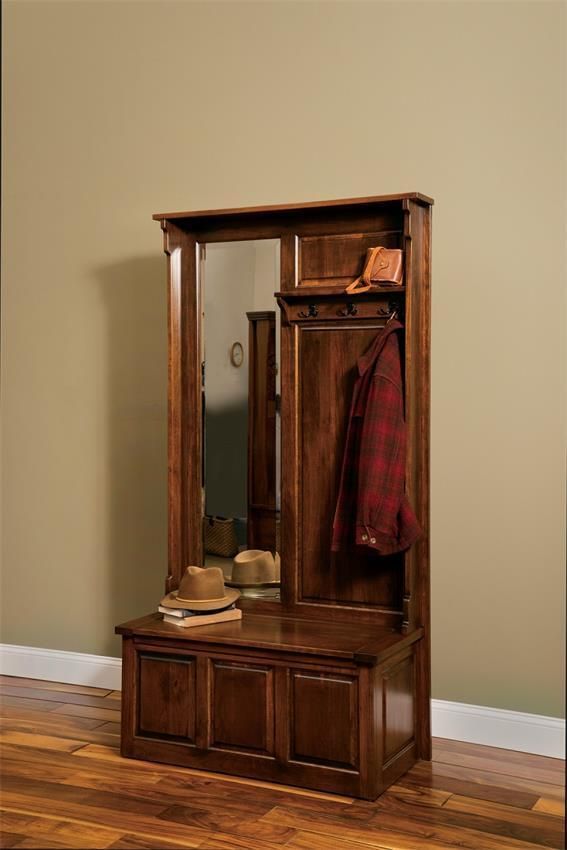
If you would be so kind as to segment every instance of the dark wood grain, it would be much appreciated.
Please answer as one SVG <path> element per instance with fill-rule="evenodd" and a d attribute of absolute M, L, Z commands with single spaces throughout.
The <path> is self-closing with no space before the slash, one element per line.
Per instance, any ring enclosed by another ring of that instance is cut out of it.
<path fill-rule="evenodd" d="M 173 590 L 187 564 L 202 564 L 202 454 L 200 257 L 207 242 L 278 238 L 281 250 L 281 508 L 282 602 L 247 599 L 240 603 L 246 612 L 243 621 L 193 629 L 191 636 L 151 615 L 116 628 L 125 638 L 122 754 L 369 797 L 381 792 L 421 757 L 430 758 L 429 537 L 429 352 L 431 199 L 417 193 L 302 204 L 159 215 L 168 259 L 169 314 L 169 569 L 165 588 Z M 405 328 L 402 347 L 407 433 L 406 490 L 425 533 L 408 552 L 385 558 L 363 550 L 330 554 L 330 538 L 357 362 L 375 338 L 395 302 Z M 254 314 L 251 323 L 251 388 L 249 459 L 249 544 L 269 549 L 275 523 L 273 381 L 265 366 L 275 353 L 274 320 Z M 403 249 L 406 274 L 403 287 L 381 287 L 352 303 L 345 298 L 344 285 L 361 272 L 366 250 L 376 244 Z M 180 667 L 196 656 L 195 696 L 171 692 Z M 348 736 L 329 732 L 329 705 Z M 256 701 L 244 723 L 247 680 Z M 335 690 L 322 667 L 332 664 Z M 145 665 L 143 651 L 163 660 Z M 261 675 L 234 671 L 259 670 L 263 664 L 271 671 Z M 395 658 L 402 666 L 394 672 L 388 662 Z M 320 667 L 321 681 L 312 675 L 314 665 Z M 230 696 L 225 702 L 218 695 L 224 688 Z"/>
<path fill-rule="evenodd" d="M 274 677 L 273 668 L 224 662 L 217 662 L 212 664 L 213 682 L 213 722 L 212 747 L 228 747 L 240 750 L 251 750 L 268 755 L 274 755 Z"/>
<path fill-rule="evenodd" d="M 304 850 L 353 850 L 364 847 L 388 850 L 538 850 L 563 847 L 563 761 L 457 742 L 435 741 L 433 762 L 420 762 L 394 784 L 375 802 L 353 802 L 348 798 L 208 772 L 120 758 L 117 748 L 88 743 L 72 752 L 67 751 L 67 729 L 61 729 L 62 749 L 35 747 L 30 740 L 16 738 L 3 746 L 0 827 L 3 846 L 146 849 L 177 846 L 209 848 L 213 850 L 276 850 L 282 846 Z M 448 753 L 482 764 L 484 769 L 435 761 L 436 753 L 445 758 Z M 88 728 L 94 721 L 60 717 L 62 722 L 75 724 L 78 733 L 96 734 L 97 729 Z M 2 721 L 18 722 L 16 707 L 7 706 Z M 385 679 L 389 667 L 361 669 L 360 676 L 371 676 L 381 669 Z M 525 777 L 530 771 L 535 777 L 552 776 L 553 784 Z M 106 696 L 107 703 L 120 707 L 116 693 Z M 394 659 L 389 665 L 394 680 L 400 664 Z M 57 729 L 51 727 L 49 738 L 58 739 Z M 58 718 L 48 711 L 48 724 Z M 365 715 L 373 710 L 369 703 Z"/>
<path fill-rule="evenodd" d="M 180 737 L 190 741 L 195 740 L 195 659 L 190 657 L 181 659 L 141 653 L 139 664 L 139 710 L 138 723 L 141 734 L 159 734 L 175 737 Z"/>
<path fill-rule="evenodd" d="M 434 200 L 418 192 L 405 193 L 334 200 L 307 202 L 296 204 L 285 204 L 239 208 L 230 208 L 214 210 L 185 212 L 159 213 L 153 216 L 154 220 L 183 218 L 185 219 L 226 217 L 233 217 L 239 215 L 252 215 L 290 211 L 329 209 L 333 207 L 356 207 L 380 204 L 407 199 L 415 199 L 426 205 L 432 205 Z"/>
<path fill-rule="evenodd" d="M 276 551 L 276 340 L 276 320 L 274 311 L 248 312 L 249 330 L 248 435 L 247 500 L 247 548 Z"/>
<path fill-rule="evenodd" d="M 291 711 L 291 759 L 340 765 L 349 768 L 356 768 L 358 764 L 358 684 L 356 679 L 336 676 L 311 674 L 292 670 Z"/>

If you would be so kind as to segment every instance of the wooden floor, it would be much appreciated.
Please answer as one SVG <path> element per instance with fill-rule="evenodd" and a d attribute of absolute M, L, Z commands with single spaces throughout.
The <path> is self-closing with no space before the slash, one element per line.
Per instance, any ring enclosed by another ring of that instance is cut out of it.
<path fill-rule="evenodd" d="M 201 848 L 271 850 L 284 847 L 299 850 L 359 850 L 439 850 L 457 847 L 472 850 L 522 850 L 563 847 L 564 771 L 563 761 L 437 739 L 432 763 L 421 763 L 373 804 L 366 802 L 201 772 L 121 759 L 118 752 L 120 692 L 1 676 L 1 720 L 2 762 L 1 829 L 4 848 Z"/>

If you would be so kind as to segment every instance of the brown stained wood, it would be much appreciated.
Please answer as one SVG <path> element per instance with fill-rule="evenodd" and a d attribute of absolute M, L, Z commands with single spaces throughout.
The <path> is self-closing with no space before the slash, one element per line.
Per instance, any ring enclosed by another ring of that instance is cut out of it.
<path fill-rule="evenodd" d="M 187 846 L 177 842 L 168 841 L 156 838 L 147 838 L 133 834 L 125 834 L 112 844 L 108 846 L 108 850 L 175 850 L 181 846 Z"/>
<path fill-rule="evenodd" d="M 227 217 L 238 215 L 251 215 L 277 213 L 282 211 L 291 212 L 304 210 L 308 211 L 338 207 L 356 207 L 380 204 L 407 199 L 415 199 L 426 205 L 430 205 L 434 203 L 433 199 L 418 192 L 405 193 L 334 200 L 306 202 L 295 204 L 285 204 L 239 208 L 230 208 L 214 210 L 164 213 L 157 213 L 153 215 L 154 220 L 169 219 L 187 219 Z"/>
<path fill-rule="evenodd" d="M 340 605 L 374 606 L 393 613 L 401 610 L 401 556 L 382 558 L 373 552 L 330 552 L 331 531 L 338 492 L 350 402 L 357 372 L 356 364 L 359 357 L 368 349 L 383 323 L 377 319 L 370 324 L 353 322 L 310 325 L 304 323 L 296 334 L 296 355 L 300 376 L 297 408 L 294 413 L 301 422 L 299 465 L 300 475 L 298 510 L 302 529 L 298 565 L 298 601 L 327 606 L 327 617 L 341 616 Z M 292 329 L 283 329 L 288 335 Z"/>
<path fill-rule="evenodd" d="M 203 842 L 200 846 L 199 850 L 279 850 L 282 845 L 275 844 L 255 837 L 239 836 L 228 834 L 219 833 L 213 834 Z M 284 846 L 289 846 L 289 843 Z"/>
<path fill-rule="evenodd" d="M 83 746 L 84 742 L 67 738 L 16 731 L 4 730 L 0 730 L 0 744 L 12 744 L 27 747 L 33 747 L 37 749 L 52 749 L 71 753 Z"/>
<path fill-rule="evenodd" d="M 352 850 L 366 846 L 386 850 L 446 850 L 457 847 L 469 850 L 539 850 L 543 847 L 561 847 L 563 820 L 558 815 L 559 798 L 546 796 L 555 812 L 531 811 L 525 804 L 535 805 L 544 795 L 533 793 L 538 787 L 560 794 L 561 787 L 490 771 L 499 767 L 499 751 L 466 744 L 469 756 L 485 757 L 487 771 L 433 762 L 418 764 L 375 802 L 362 802 L 250 780 L 120 758 L 115 749 L 90 744 L 72 753 L 41 749 L 10 743 L 3 746 L 2 772 L 3 804 L 11 810 L 0 817 L 0 827 L 9 842 L 14 835 L 40 846 L 55 846 L 146 848 L 167 845 L 228 850 L 233 847 L 273 850 L 282 846 L 304 850 Z M 503 805 L 437 786 L 444 780 L 466 783 L 475 794 L 481 788 L 521 795 Z M 516 759 L 512 755 L 507 768 L 521 775 L 526 762 L 535 771 L 548 760 L 532 756 Z M 97 830 L 105 840 L 97 840 Z M 43 832 L 51 839 L 43 841 Z"/>
<path fill-rule="evenodd" d="M 421 805 L 435 807 L 443 806 L 452 796 L 451 792 L 415 785 L 407 784 L 407 777 L 403 777 L 402 781 L 389 787 L 385 793 L 385 796 L 390 796 L 421 806 Z"/>
<path fill-rule="evenodd" d="M 407 802 L 384 795 L 376 803 L 377 811 L 371 823 L 381 826 L 411 817 L 414 821 L 436 827 L 445 827 L 464 831 L 469 830 L 507 840 L 512 848 L 512 840 L 554 848 L 563 848 L 563 831 L 555 819 L 544 816 L 537 823 L 535 814 L 532 820 L 528 814 L 522 810 L 508 818 L 507 813 L 497 809 L 498 805 L 474 800 L 464 812 L 452 806 L 452 798 L 442 807 L 434 809 L 422 807 L 418 811 Z"/>
<path fill-rule="evenodd" d="M 548 798 L 544 798 L 542 797 L 537 800 L 533 807 L 533 811 L 540 812 L 558 817 L 565 818 L 565 802 L 559 800 Z"/>
<path fill-rule="evenodd" d="M 556 846 L 552 843 L 564 833 L 562 825 L 553 814 L 534 810 L 519 810 L 512 806 L 473 799 L 459 795 L 452 795 L 445 805 L 444 809 L 470 814 L 479 815 L 519 826 L 531 830 L 541 836 L 548 830 L 551 834 L 551 846 Z"/>
<path fill-rule="evenodd" d="M 296 835 L 285 847 L 295 850 L 332 850 L 362 850 L 364 844 L 338 838 L 334 835 L 331 842 L 327 835 L 310 832 L 299 831 Z M 383 844 L 365 845 L 371 846 L 379 850 L 390 850 L 390 848 L 400 846 L 396 844 L 387 845 Z"/>
<path fill-rule="evenodd" d="M 274 673 L 273 668 L 224 662 L 212 662 L 213 717 L 211 746 L 218 748 L 230 748 L 245 751 L 250 750 L 272 756 L 274 755 Z"/>
<path fill-rule="evenodd" d="M 29 812 L 31 808 L 43 815 L 79 824 L 83 823 L 90 827 L 103 823 L 114 828 L 145 837 L 151 841 L 154 837 L 160 839 L 164 836 L 164 823 L 156 818 L 148 815 L 138 814 L 133 815 L 90 805 L 51 799 L 47 802 L 44 798 L 10 792 L 3 795 L 3 807 L 10 811 Z M 184 847 L 197 848 L 207 836 L 207 831 L 186 824 L 182 826 L 171 823 L 167 829 L 168 838 Z"/>
<path fill-rule="evenodd" d="M 107 697 L 114 693 L 120 698 L 120 692 L 113 692 L 108 689 L 55 682 L 47 680 L 35 679 L 14 676 L 2 675 L 0 678 L 0 693 L 5 692 L 5 686 L 11 686 L 56 691 L 102 697 Z"/>
<path fill-rule="evenodd" d="M 314 655 L 369 664 L 377 664 L 419 639 L 421 632 L 405 637 L 387 628 L 377 628 L 360 622 L 344 623 L 333 623 L 329 621 L 310 621 L 305 619 L 287 618 L 248 614 L 241 620 L 200 627 L 187 630 L 190 634 L 180 634 L 181 630 L 164 622 L 159 614 L 152 614 L 118 627 L 119 633 L 160 639 L 160 645 L 183 648 L 187 643 L 214 644 L 220 647 L 227 645 L 234 649 L 241 647 L 256 650 L 265 649 L 275 653 L 299 653 L 306 656 Z"/>
<path fill-rule="evenodd" d="M 430 770 L 427 775 L 418 774 L 419 766 L 415 767 L 411 773 L 404 777 L 404 792 L 418 794 L 424 789 L 424 785 L 429 786 L 426 790 L 443 795 L 446 799 L 453 794 L 457 794 L 473 798 L 511 805 L 521 809 L 532 809 L 539 798 L 537 794 L 525 792 L 521 790 L 503 787 L 491 784 L 487 781 L 475 781 L 471 779 L 462 779 L 439 775 Z M 398 789 L 402 786 L 392 786 L 390 790 Z"/>
<path fill-rule="evenodd" d="M 24 838 L 25 839 L 16 845 L 21 848 L 27 848 L 27 850 L 45 850 L 45 844 L 43 839 L 29 838 L 30 839 Z M 64 850 L 67 848 L 77 847 L 77 845 L 51 839 L 49 842 L 49 846 L 50 850 Z"/>
<path fill-rule="evenodd" d="M 111 792 L 49 782 L 42 779 L 22 778 L 10 774 L 3 777 L 3 801 L 7 806 L 10 794 L 37 799 L 48 800 L 50 808 L 53 800 L 71 805 L 75 804 L 96 807 L 106 811 L 122 812 L 126 818 L 129 814 L 136 815 L 157 815 L 165 809 L 167 804 L 148 800 L 141 796 L 130 796 L 117 792 Z"/>
<path fill-rule="evenodd" d="M 324 835 L 332 847 L 337 839 L 351 841 L 364 845 L 395 850 L 440 850 L 444 848 L 457 846 L 469 850 L 539 850 L 546 845 L 518 839 L 509 834 L 502 836 L 465 826 L 446 825 L 443 821 L 443 807 L 432 810 L 421 808 L 409 818 L 407 814 L 395 815 L 382 811 L 369 822 L 360 824 L 345 822 L 339 817 L 319 818 L 315 821 L 292 809 L 277 807 L 262 820 L 303 831 Z"/>
<path fill-rule="evenodd" d="M 456 750 L 448 750 L 443 744 L 436 746 L 435 760 L 439 762 L 487 770 L 487 769 L 496 774 L 513 774 L 531 780 L 559 785 L 564 783 L 564 778 L 560 766 L 560 760 L 545 760 L 542 767 L 536 766 L 532 767 L 529 762 L 525 764 L 520 761 L 516 762 L 507 760 L 506 754 L 511 751 L 499 750 L 503 754 L 501 760 L 488 756 L 479 756 L 470 752 L 460 752 Z M 559 762 L 558 766 L 548 764 L 548 761 Z"/>
<path fill-rule="evenodd" d="M 69 704 L 63 704 L 54 709 L 54 714 L 59 715 L 74 716 L 97 719 L 104 721 L 118 722 L 120 718 L 120 712 L 112 708 L 108 709 L 104 708 L 85 705 Z"/>
<path fill-rule="evenodd" d="M 139 683 L 140 693 L 138 722 L 140 733 L 152 734 L 156 733 L 168 736 L 184 738 L 192 742 L 195 738 L 195 662 L 193 658 L 179 659 L 142 653 L 139 660 Z"/>
<path fill-rule="evenodd" d="M 71 692 L 53 691 L 28 687 L 14 686 L 2 686 L 2 692 L 4 695 L 50 702 L 70 704 L 94 706 L 104 708 L 108 703 L 104 696 L 102 697 Z"/>
<path fill-rule="evenodd" d="M 13 719 L 0 718 L 0 734 L 4 732 L 17 733 L 24 733 L 36 735 L 51 735 L 56 734 L 58 738 L 66 739 L 73 739 L 82 743 L 90 743 L 105 744 L 111 746 L 119 746 L 119 731 L 112 734 L 102 732 L 99 728 L 95 729 L 73 725 L 62 722 L 58 717 L 58 723 Z M 97 727 L 98 721 L 88 721 Z M 69 718 L 69 720 L 84 720 L 81 718 Z"/>
<path fill-rule="evenodd" d="M 102 826 L 96 827 L 37 816 L 31 816 L 13 812 L 1 811 L 0 816 L 0 822 L 2 829 L 8 828 L 15 830 L 19 829 L 23 833 L 25 838 L 41 842 L 36 845 L 43 848 L 53 847 L 52 841 L 58 841 L 68 846 L 78 848 L 105 848 L 121 837 L 121 830 L 109 830 Z"/>
<path fill-rule="evenodd" d="M 0 717 L 8 729 L 10 723 L 15 722 L 22 724 L 29 724 L 30 731 L 34 726 L 45 728 L 54 728 L 58 730 L 62 725 L 67 728 L 72 728 L 80 730 L 91 730 L 101 727 L 101 721 L 96 719 L 73 717 L 62 719 L 60 715 L 54 714 L 51 712 L 40 712 L 14 706 L 0 706 Z"/>
<path fill-rule="evenodd" d="M 412 655 L 389 667 L 384 673 L 382 690 L 384 714 L 383 749 L 383 755 L 384 761 L 388 762 L 399 752 L 413 742 L 415 735 L 415 663 L 414 656 Z"/>
<path fill-rule="evenodd" d="M 333 284 L 344 288 L 362 273 L 368 248 L 380 245 L 389 248 L 400 248 L 400 235 L 399 231 L 376 231 L 369 233 L 355 233 L 344 235 L 305 236 L 299 240 L 299 286 L 328 286 Z"/>
<path fill-rule="evenodd" d="M 202 564 L 202 358 L 199 266 L 202 246 L 214 241 L 278 238 L 281 246 L 281 473 L 282 603 L 248 599 L 241 603 L 246 615 L 241 622 L 200 627 L 185 635 L 153 615 L 116 627 L 124 637 L 122 755 L 203 768 L 371 799 L 406 772 L 419 756 L 430 758 L 429 595 L 429 409 L 430 199 L 415 192 L 395 195 L 272 207 L 159 215 L 168 262 L 169 316 L 169 569 L 165 588 L 174 589 L 187 563 Z M 424 530 L 423 538 L 407 552 L 384 559 L 364 550 L 330 555 L 330 537 L 357 361 L 382 327 L 394 297 L 405 329 L 402 348 L 408 441 L 406 489 Z M 367 248 L 375 243 L 403 248 L 405 256 L 404 287 L 377 290 L 355 303 L 345 303 L 343 285 L 360 272 Z M 274 502 L 268 471 L 272 459 L 270 426 L 258 472 L 253 462 L 249 482 L 251 539 L 267 547 Z M 267 664 L 274 682 L 256 694 L 246 727 L 246 687 L 230 685 L 230 700 L 220 698 L 213 682 L 212 663 L 251 669 Z M 197 672 L 190 692 L 171 698 L 170 689 L 181 666 L 194 656 Z M 254 370 L 250 383 L 263 415 L 257 419 L 266 435 L 270 404 L 266 376 L 259 380 Z M 316 667 L 352 684 L 346 701 L 321 679 L 316 687 L 308 684 Z M 327 701 L 340 714 L 335 738 L 316 719 L 327 716 Z M 270 334 L 261 340 L 252 335 L 265 363 L 271 356 Z M 292 671 L 299 669 L 304 681 L 292 695 Z M 387 662 L 395 657 L 404 661 L 397 673 L 387 672 Z M 250 443 L 260 455 L 263 441 L 256 433 Z M 156 658 L 151 674 L 143 652 Z M 315 690 L 310 701 L 300 693 Z"/>
<path fill-rule="evenodd" d="M 276 534 L 276 317 L 274 311 L 247 312 L 249 328 L 248 430 L 247 497 L 247 549 L 277 550 Z"/>
<path fill-rule="evenodd" d="M 293 760 L 332 764 L 355 768 L 358 764 L 358 687 L 356 678 L 340 677 L 336 675 L 320 675 L 299 671 L 291 671 L 292 686 L 291 705 L 291 756 Z"/>
<path fill-rule="evenodd" d="M 268 841 L 274 844 L 281 845 L 286 844 L 294 834 L 294 830 L 287 827 L 254 818 L 245 819 L 227 814 L 220 811 L 214 813 L 206 810 L 185 806 L 176 805 L 165 810 L 159 817 L 167 824 L 171 822 L 185 824 L 196 825 L 215 832 L 223 832 L 253 839 Z"/>
<path fill-rule="evenodd" d="M 0 832 L 0 848 L 10 848 L 18 845 L 22 841 L 24 840 L 25 836 L 21 834 L 4 831 Z"/>
<path fill-rule="evenodd" d="M 54 702 L 50 700 L 36 699 L 31 699 L 23 697 L 4 695 L 0 695 L 0 710 L 7 707 L 21 708 L 36 712 L 50 712 L 63 705 L 63 702 Z"/>
<path fill-rule="evenodd" d="M 506 772 L 501 767 L 513 765 L 520 765 L 522 769 L 533 767 L 539 771 L 543 769 L 555 777 L 559 785 L 565 786 L 565 762 L 561 759 L 537 755 L 494 747 L 484 746 L 482 750 L 483 758 L 491 760 L 498 772 Z M 478 745 L 470 743 L 437 738 L 435 742 L 435 750 L 436 754 L 443 752 L 444 757 L 451 753 L 467 756 L 468 755 L 478 757 Z"/>
<path fill-rule="evenodd" d="M 105 722 L 98 726 L 97 728 L 99 732 L 103 732 L 111 734 L 120 735 L 120 724 L 116 722 Z"/>
<path fill-rule="evenodd" d="M 465 793 L 465 796 L 481 796 L 480 792 L 493 793 L 510 792 L 514 794 L 527 795 L 527 800 L 532 800 L 534 795 L 565 801 L 565 785 L 558 785 L 526 779 L 510 774 L 502 774 L 491 771 L 434 761 L 430 763 L 422 762 L 418 763 L 407 777 L 408 781 L 421 783 L 431 787 L 452 789 L 456 793 Z M 472 788 L 469 792 L 464 792 L 457 786 L 453 786 L 454 782 L 464 782 Z M 533 804 L 526 805 L 526 799 L 521 795 L 521 803 L 511 803 L 522 808 L 531 808 Z M 512 802 L 508 799 L 494 799 L 495 802 Z M 481 754 L 485 748 L 478 746 L 477 753 Z"/>

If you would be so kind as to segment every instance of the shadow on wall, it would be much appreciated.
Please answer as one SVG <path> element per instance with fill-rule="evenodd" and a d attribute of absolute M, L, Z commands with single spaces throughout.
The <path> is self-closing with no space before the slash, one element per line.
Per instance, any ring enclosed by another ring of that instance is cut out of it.
<path fill-rule="evenodd" d="M 112 635 L 115 624 L 156 610 L 167 573 L 167 299 L 165 258 L 157 257 L 135 258 L 96 269 L 95 273 L 107 312 L 107 394 L 107 464 L 105 506 L 106 556 L 105 569 L 107 609 L 102 616 L 109 625 L 108 655 L 120 655 L 119 638 Z"/>

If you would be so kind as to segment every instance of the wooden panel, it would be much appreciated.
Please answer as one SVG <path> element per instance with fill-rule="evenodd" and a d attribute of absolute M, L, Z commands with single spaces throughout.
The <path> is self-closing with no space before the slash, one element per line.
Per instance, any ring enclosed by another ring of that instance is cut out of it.
<path fill-rule="evenodd" d="M 358 682 L 357 678 L 310 674 L 298 671 L 291 671 L 291 751 L 290 756 L 292 760 L 301 760 L 332 765 L 340 765 L 355 768 L 358 762 Z"/>
<path fill-rule="evenodd" d="M 138 734 L 146 734 L 182 738 L 193 742 L 195 735 L 195 659 L 141 654 L 139 660 Z"/>
<path fill-rule="evenodd" d="M 384 673 L 383 680 L 383 760 L 385 765 L 413 741 L 415 734 L 415 684 L 414 657 L 410 656 Z"/>
<path fill-rule="evenodd" d="M 339 325 L 308 325 L 300 327 L 299 338 L 301 440 L 299 466 L 301 476 L 299 513 L 302 518 L 300 541 L 300 591 L 302 600 L 371 606 L 397 611 L 401 609 L 403 555 L 384 557 L 370 551 L 330 553 L 332 525 L 336 504 L 351 398 L 357 371 L 357 359 L 371 344 L 382 325 L 378 323 L 345 323 Z"/>
<path fill-rule="evenodd" d="M 274 751 L 274 696 L 273 671 L 271 667 L 225 662 L 213 662 L 213 691 L 212 746 L 218 748 L 232 748 L 240 750 L 260 752 L 272 755 Z"/>
<path fill-rule="evenodd" d="M 203 218 L 208 219 L 243 216 L 261 216 L 264 223 L 268 221 L 268 216 L 282 212 L 299 213 L 304 211 L 313 214 L 320 210 L 329 210 L 346 207 L 355 208 L 362 208 L 368 206 L 381 206 L 406 199 L 414 199 L 425 205 L 430 205 L 434 203 L 433 199 L 419 192 L 402 193 L 333 200 L 262 206 L 179 212 L 157 213 L 152 216 L 154 220 L 169 219 L 192 219 Z"/>
<path fill-rule="evenodd" d="M 196 243 L 193 235 L 185 233 L 173 223 L 161 222 L 164 233 L 164 249 L 168 257 L 168 571 L 165 584 L 166 593 L 176 589 L 187 564 L 201 564 L 203 559 L 201 503 L 202 495 L 201 352 L 201 325 L 199 289 L 197 282 Z"/>
<path fill-rule="evenodd" d="M 299 285 L 315 286 L 320 285 L 330 285 L 345 286 L 361 273 L 368 248 L 380 245 L 393 248 L 400 246 L 400 232 L 376 232 L 313 236 L 307 236 L 299 239 Z"/>
<path fill-rule="evenodd" d="M 248 403 L 248 431 L 247 548 L 276 550 L 276 366 L 275 311 L 247 312 L 249 323 L 249 380 Z"/>
<path fill-rule="evenodd" d="M 338 295 L 333 299 L 317 297 L 317 289 L 309 288 L 307 297 L 301 298 L 296 297 L 303 294 L 301 287 L 290 297 L 290 293 L 280 293 L 279 303 L 284 311 L 288 322 L 298 321 L 311 323 L 324 321 L 351 322 L 354 316 L 358 319 L 380 320 L 388 318 L 395 308 L 402 312 L 405 288 L 392 286 L 387 291 L 383 290 L 379 295 L 372 293 L 368 296 L 358 296 Z M 330 287 L 320 287 L 328 297 Z"/>

